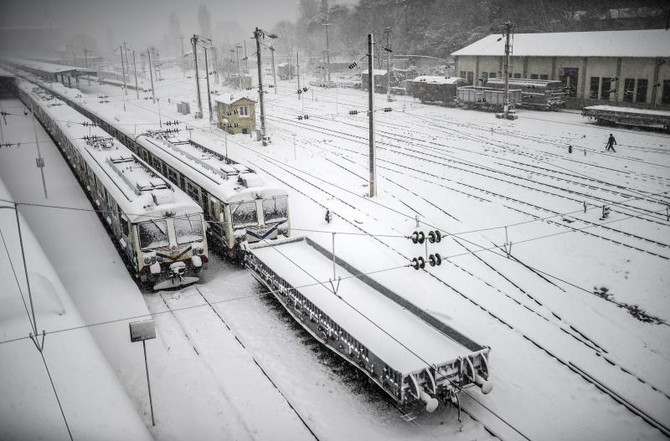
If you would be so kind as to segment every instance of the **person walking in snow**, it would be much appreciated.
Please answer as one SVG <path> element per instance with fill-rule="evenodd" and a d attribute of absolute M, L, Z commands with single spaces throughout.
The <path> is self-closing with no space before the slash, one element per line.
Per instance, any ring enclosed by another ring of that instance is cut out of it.
<path fill-rule="evenodd" d="M 615 153 L 616 153 L 615 149 L 614 149 L 613 145 L 617 144 L 617 142 L 613 135 L 613 134 L 610 133 L 606 146 L 606 151 L 612 150 L 611 151 Z"/>
<path fill-rule="evenodd" d="M 325 221 L 328 223 L 330 223 L 332 219 L 332 215 L 329 209 L 327 209 L 326 212 L 325 217 Z"/>

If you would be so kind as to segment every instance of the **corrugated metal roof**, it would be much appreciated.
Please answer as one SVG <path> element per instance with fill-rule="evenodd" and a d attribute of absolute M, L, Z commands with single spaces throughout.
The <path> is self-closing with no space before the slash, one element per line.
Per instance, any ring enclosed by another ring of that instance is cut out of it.
<path fill-rule="evenodd" d="M 608 57 L 670 57 L 670 32 L 662 29 L 647 30 L 549 33 L 513 34 L 513 56 Z M 468 46 L 453 53 L 452 56 L 500 56 L 504 55 L 505 38 L 500 39 L 500 33 L 486 37 Z"/>

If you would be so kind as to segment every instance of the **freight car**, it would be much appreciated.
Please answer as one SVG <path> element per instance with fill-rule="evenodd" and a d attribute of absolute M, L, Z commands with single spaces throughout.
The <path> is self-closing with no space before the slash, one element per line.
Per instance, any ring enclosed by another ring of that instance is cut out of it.
<path fill-rule="evenodd" d="M 413 97 L 418 99 L 423 103 L 436 103 L 444 105 L 457 105 L 457 89 L 467 84 L 467 80 L 457 77 L 425 76 L 420 76 L 406 82 L 406 87 L 407 93 Z"/>
<path fill-rule="evenodd" d="M 520 78 L 508 78 L 508 87 L 511 89 L 521 89 L 521 100 L 520 107 L 541 110 L 557 110 L 565 106 L 566 87 L 561 81 L 555 80 L 547 80 Z M 500 89 L 504 89 L 504 78 L 489 78 L 486 83 L 486 87 Z"/>
<path fill-rule="evenodd" d="M 588 106 L 582 110 L 582 115 L 591 119 L 595 119 L 598 124 L 605 125 L 624 125 L 628 126 L 663 130 L 670 133 L 670 112 L 666 111 L 633 108 L 604 105 Z"/>
<path fill-rule="evenodd" d="M 475 109 L 491 111 L 502 111 L 504 106 L 504 90 L 494 88 L 471 86 L 465 86 L 457 88 L 457 96 L 459 105 L 468 109 Z M 520 89 L 509 89 L 509 105 L 511 109 L 521 104 L 522 97 Z"/>
<path fill-rule="evenodd" d="M 197 274 L 208 264 L 208 248 L 205 235 L 206 225 L 203 216 L 203 210 L 178 188 L 172 185 L 153 168 L 89 119 L 43 89 L 28 82 L 21 82 L 18 87 L 19 98 L 31 109 L 53 139 L 81 184 L 83 189 L 100 215 L 131 273 L 143 284 L 157 290 L 181 286 L 199 281 Z"/>

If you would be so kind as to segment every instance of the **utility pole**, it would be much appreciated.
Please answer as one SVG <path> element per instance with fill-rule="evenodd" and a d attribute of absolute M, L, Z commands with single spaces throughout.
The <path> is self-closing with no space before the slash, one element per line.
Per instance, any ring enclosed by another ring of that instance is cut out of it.
<path fill-rule="evenodd" d="M 391 96 L 391 42 L 390 35 L 391 37 L 392 28 L 388 27 L 385 28 L 386 40 L 386 46 L 385 50 L 387 51 L 387 101 L 390 102 L 392 101 Z"/>
<path fill-rule="evenodd" d="M 122 64 L 122 71 L 124 86 L 124 95 L 127 95 L 126 74 L 124 60 L 124 54 L 123 54 L 126 43 L 124 41 L 123 43 L 120 47 L 121 60 Z M 124 112 L 125 110 L 125 100 L 124 102 Z"/>
<path fill-rule="evenodd" d="M 370 198 L 376 196 L 376 181 L 375 152 L 374 129 L 374 76 L 373 72 L 374 58 L 374 51 L 373 53 L 374 43 L 373 34 L 368 34 L 368 81 L 369 103 L 369 108 L 368 112 L 369 118 L 369 167 L 370 171 L 369 194 Z"/>
<path fill-rule="evenodd" d="M 85 48 L 83 51 L 85 56 L 85 66 L 87 70 L 88 68 L 88 57 L 87 57 L 89 50 Z M 91 83 L 91 78 L 90 72 L 87 72 L 88 84 L 90 87 Z"/>
<path fill-rule="evenodd" d="M 271 52 L 271 61 L 273 78 L 274 88 L 274 92 L 276 95 L 277 91 L 276 72 L 275 67 L 274 52 L 275 50 L 273 46 L 270 46 L 269 48 Z"/>
<path fill-rule="evenodd" d="M 508 120 L 509 110 L 509 67 L 510 43 L 510 36 L 513 25 L 509 21 L 505 23 L 504 22 L 503 27 L 505 35 L 505 48 L 504 71 L 504 97 L 503 118 Z"/>
<path fill-rule="evenodd" d="M 241 45 L 237 44 L 236 47 L 237 62 L 238 80 L 238 85 L 239 89 L 242 89 L 242 85 L 241 68 L 240 64 L 239 51 L 242 47 Z"/>
<path fill-rule="evenodd" d="M 195 72 L 195 76 L 197 92 L 197 98 L 199 114 L 198 118 L 202 118 L 202 107 L 200 86 L 199 82 L 198 73 L 197 50 L 198 35 L 194 34 L 191 39 L 192 47 L 194 58 Z"/>
<path fill-rule="evenodd" d="M 261 36 L 264 36 L 264 32 L 257 28 L 256 28 L 254 33 L 254 37 L 256 40 L 257 62 L 258 76 L 258 91 L 259 95 L 260 107 L 261 138 L 264 145 L 266 144 L 265 117 L 263 90 L 262 79 L 261 49 L 260 40 Z"/>
<path fill-rule="evenodd" d="M 326 32 L 326 66 L 327 84 L 329 88 L 330 86 L 331 79 L 330 64 L 329 40 L 329 36 L 328 27 L 332 24 L 327 22 L 321 25 L 325 26 Z"/>
<path fill-rule="evenodd" d="M 149 67 L 150 75 L 151 87 L 152 95 L 152 99 L 154 104 L 156 104 L 156 100 L 154 86 L 153 73 L 151 55 L 151 49 L 147 50 L 148 54 Z"/>
<path fill-rule="evenodd" d="M 245 74 L 249 74 L 248 63 L 248 57 L 247 52 L 246 41 L 243 41 L 244 54 L 245 68 Z"/>
<path fill-rule="evenodd" d="M 133 61 L 134 73 L 136 92 L 136 97 L 138 101 L 140 99 L 139 92 L 138 81 L 137 76 L 136 61 L 135 50 L 133 50 Z"/>
<path fill-rule="evenodd" d="M 207 92 L 208 104 L 209 116 L 210 124 L 213 120 L 213 117 L 211 100 L 210 87 L 209 77 L 208 60 L 207 53 L 207 49 L 205 46 L 204 51 L 205 58 L 206 78 Z"/>

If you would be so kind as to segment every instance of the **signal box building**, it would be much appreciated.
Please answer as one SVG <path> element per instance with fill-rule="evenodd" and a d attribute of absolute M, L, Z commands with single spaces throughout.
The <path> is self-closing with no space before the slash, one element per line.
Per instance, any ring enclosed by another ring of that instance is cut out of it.
<path fill-rule="evenodd" d="M 517 78 L 560 80 L 565 84 L 568 94 L 567 105 L 578 108 L 589 105 L 604 104 L 646 108 L 670 109 L 670 31 L 657 29 L 653 30 L 512 34 L 509 77 Z M 502 78 L 505 52 L 505 38 L 495 33 L 451 54 L 455 59 L 455 71 L 458 76 L 468 79 L 469 84 L 484 85 L 489 78 Z"/>
<path fill-rule="evenodd" d="M 256 131 L 255 101 L 247 97 L 241 97 L 237 98 L 232 95 L 223 95 L 215 98 L 217 105 L 217 121 L 218 127 L 232 134 L 239 134 L 237 133 L 250 134 Z"/>

